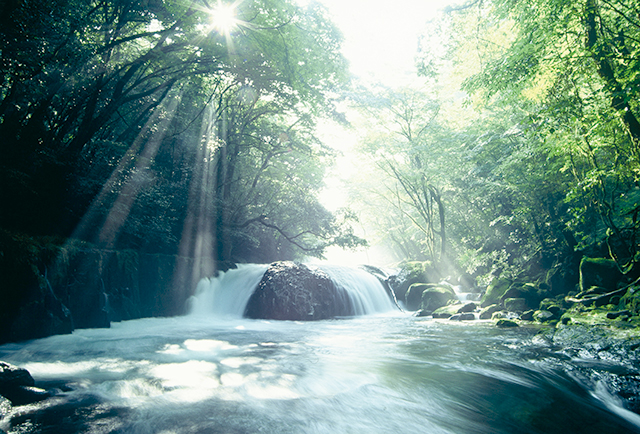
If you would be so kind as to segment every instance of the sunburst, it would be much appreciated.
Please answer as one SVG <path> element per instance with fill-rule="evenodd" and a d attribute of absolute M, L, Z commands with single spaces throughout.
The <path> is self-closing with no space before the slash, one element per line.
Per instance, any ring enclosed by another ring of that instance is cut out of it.
<path fill-rule="evenodd" d="M 216 6 L 210 10 L 210 22 L 213 29 L 219 33 L 225 36 L 231 35 L 233 31 L 237 29 L 241 22 L 237 17 L 236 8 L 238 3 L 224 3 L 219 0 Z"/>

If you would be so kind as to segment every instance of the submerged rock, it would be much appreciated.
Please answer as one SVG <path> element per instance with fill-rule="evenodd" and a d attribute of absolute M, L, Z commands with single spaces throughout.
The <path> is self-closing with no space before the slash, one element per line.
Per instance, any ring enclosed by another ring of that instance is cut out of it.
<path fill-rule="evenodd" d="M 341 316 L 354 315 L 354 309 L 347 293 L 342 289 L 337 287 L 326 273 L 322 270 L 305 265 L 288 261 L 284 261 L 271 264 L 246 305 L 244 316 L 248 318 L 259 319 L 291 320 L 308 321 L 326 319 Z"/>
<path fill-rule="evenodd" d="M 438 319 L 446 319 L 451 317 L 460 313 L 460 309 L 461 309 L 463 305 L 459 303 L 455 303 L 440 307 L 433 312 L 432 317 Z"/>
<path fill-rule="evenodd" d="M 459 313 L 450 317 L 449 320 L 458 321 L 467 321 L 474 320 L 476 319 L 474 314 L 472 313 Z"/>

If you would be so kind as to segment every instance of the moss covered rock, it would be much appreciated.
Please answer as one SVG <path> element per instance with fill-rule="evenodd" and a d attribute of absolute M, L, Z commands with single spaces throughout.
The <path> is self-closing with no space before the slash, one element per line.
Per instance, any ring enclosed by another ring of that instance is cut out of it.
<path fill-rule="evenodd" d="M 511 285 L 511 281 L 503 278 L 495 278 L 489 285 L 482 299 L 481 307 L 485 307 L 489 306 L 493 304 L 500 304 L 501 300 L 504 295 L 509 289 Z"/>
<path fill-rule="evenodd" d="M 505 328 L 518 327 L 519 325 L 515 321 L 507 319 L 500 319 L 496 321 L 496 326 L 503 328 Z"/>
<path fill-rule="evenodd" d="M 441 278 L 440 274 L 430 261 L 408 261 L 400 264 L 400 271 L 395 275 L 389 277 L 388 281 L 390 286 L 394 293 L 397 300 L 405 302 L 405 296 L 410 286 L 416 283 L 437 283 Z"/>
<path fill-rule="evenodd" d="M 557 320 L 559 317 L 555 315 L 551 312 L 546 310 L 536 310 L 533 315 L 533 319 L 538 322 L 543 323 L 549 322 L 555 320 Z"/>
<path fill-rule="evenodd" d="M 451 302 L 457 300 L 457 297 L 454 291 L 450 286 L 444 285 L 432 285 L 427 287 L 422 291 L 421 300 L 421 309 L 430 310 L 434 311 L 439 308 L 445 306 Z"/>
<path fill-rule="evenodd" d="M 524 298 L 508 298 L 504 300 L 504 305 L 505 309 L 511 312 L 523 312 L 528 310 L 528 304 Z"/>
<path fill-rule="evenodd" d="M 500 311 L 501 307 L 497 304 L 492 304 L 481 309 L 479 316 L 480 319 L 491 319 L 493 314 Z"/>
<path fill-rule="evenodd" d="M 451 304 L 444 306 L 440 307 L 432 313 L 433 318 L 445 319 L 461 313 L 460 311 L 464 305 L 460 303 Z"/>

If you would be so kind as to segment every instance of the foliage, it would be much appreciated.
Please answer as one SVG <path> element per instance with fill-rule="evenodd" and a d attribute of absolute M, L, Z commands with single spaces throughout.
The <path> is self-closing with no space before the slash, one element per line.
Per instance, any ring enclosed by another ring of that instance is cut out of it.
<path fill-rule="evenodd" d="M 637 53 L 640 48 L 640 24 L 635 1 L 583 0 L 577 3 L 563 0 L 537 0 L 533 2 L 494 0 L 468 3 L 447 10 L 430 25 L 422 40 L 418 67 L 430 92 L 413 91 L 366 100 L 374 119 L 384 127 L 366 139 L 364 148 L 386 176 L 376 183 L 387 190 L 382 195 L 389 203 L 394 197 L 394 242 L 402 245 L 405 256 L 440 260 L 435 254 L 438 241 L 448 250 L 449 259 L 465 270 L 484 277 L 485 284 L 498 275 L 511 279 L 526 275 L 532 281 L 544 278 L 545 272 L 577 251 L 614 258 L 622 272 L 629 273 L 638 259 L 638 198 L 638 77 Z M 445 225 L 429 227 L 429 217 L 419 211 L 423 207 L 430 209 L 434 195 L 415 194 L 431 186 L 437 188 L 446 214 Z"/>
<path fill-rule="evenodd" d="M 70 235 L 108 247 L 197 254 L 194 247 L 204 235 L 212 239 L 201 248 L 220 259 L 248 260 L 251 256 L 271 260 L 310 254 L 321 255 L 324 247 L 333 243 L 360 243 L 337 218 L 321 208 L 316 197 L 322 185 L 323 168 L 332 157 L 314 136 L 315 117 L 337 115 L 332 100 L 346 81 L 346 64 L 339 51 L 341 38 L 324 8 L 315 2 L 304 8 L 289 0 L 259 0 L 237 4 L 237 25 L 225 34 L 211 25 L 211 11 L 204 3 L 151 0 L 137 3 L 127 0 L 91 1 L 57 0 L 53 2 L 10 2 L 4 6 L 0 26 L 0 128 L 3 141 L 0 156 L 1 203 L 0 226 L 29 233 Z"/>

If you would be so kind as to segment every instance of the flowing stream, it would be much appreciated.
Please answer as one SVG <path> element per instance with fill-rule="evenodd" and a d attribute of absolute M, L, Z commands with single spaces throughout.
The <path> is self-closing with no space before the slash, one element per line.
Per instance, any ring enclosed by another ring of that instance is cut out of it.
<path fill-rule="evenodd" d="M 248 320 L 241 318 L 243 307 L 264 270 L 264 266 L 246 266 L 202 283 L 192 301 L 192 314 L 182 317 L 146 319 L 116 323 L 109 329 L 80 329 L 71 334 L 0 346 L 0 359 L 28 369 L 40 387 L 60 389 L 57 395 L 38 404 L 18 407 L 0 425 L 8 433 L 334 433 L 564 433 L 640 433 L 640 416 L 625 409 L 607 380 L 613 375 L 638 374 L 637 361 L 589 359 L 587 353 L 558 348 L 531 328 L 499 329 L 489 322 L 455 322 L 417 318 L 399 311 L 378 295 L 385 290 L 374 281 L 351 283 L 366 315 L 314 322 Z M 345 280 L 361 282 L 359 275 Z"/>

